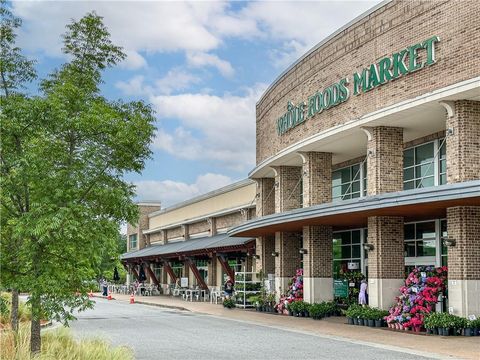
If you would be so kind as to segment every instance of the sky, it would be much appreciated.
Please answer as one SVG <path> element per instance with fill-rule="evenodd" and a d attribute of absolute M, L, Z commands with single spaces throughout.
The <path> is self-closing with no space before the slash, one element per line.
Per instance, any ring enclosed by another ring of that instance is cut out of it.
<path fill-rule="evenodd" d="M 121 46 L 129 57 L 117 67 L 106 71 L 102 88 L 103 95 L 111 99 L 135 100 L 142 99 L 154 107 L 156 119 L 156 136 L 151 146 L 152 156 L 142 173 L 127 174 L 125 179 L 137 185 L 137 201 L 159 201 L 165 207 L 246 178 L 255 165 L 255 104 L 270 84 L 297 59 L 330 34 L 381 1 L 275 1 L 249 2 L 107 1 L 15 1 L 11 3 L 14 14 L 24 20 L 17 42 L 26 56 L 37 60 L 37 69 L 40 79 L 67 60 L 61 52 L 61 36 L 65 31 L 65 25 L 93 10 L 103 18 L 114 43 Z"/>

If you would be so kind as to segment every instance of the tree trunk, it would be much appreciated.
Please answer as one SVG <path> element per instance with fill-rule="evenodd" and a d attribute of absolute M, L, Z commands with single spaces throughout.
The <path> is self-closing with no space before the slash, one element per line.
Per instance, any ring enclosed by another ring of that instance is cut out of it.
<path fill-rule="evenodd" d="M 40 325 L 41 313 L 41 306 L 40 299 L 38 295 L 33 295 L 31 299 L 32 312 L 31 329 L 30 347 L 32 356 L 41 352 L 41 329 Z"/>
<path fill-rule="evenodd" d="M 19 324 L 19 319 L 18 315 L 19 307 L 19 293 L 17 289 L 12 289 L 12 293 L 11 312 L 11 326 L 12 330 L 16 333 L 18 332 Z"/>

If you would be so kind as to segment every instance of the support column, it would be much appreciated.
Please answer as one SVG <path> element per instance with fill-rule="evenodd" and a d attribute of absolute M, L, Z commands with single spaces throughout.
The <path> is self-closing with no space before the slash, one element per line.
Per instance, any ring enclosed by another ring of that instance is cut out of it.
<path fill-rule="evenodd" d="M 163 264 L 165 270 L 168 274 L 171 280 L 171 282 L 175 284 L 177 280 L 177 278 L 175 274 L 168 261 L 164 261 Z"/>
<path fill-rule="evenodd" d="M 303 226 L 303 246 L 308 252 L 303 255 L 304 277 L 304 301 L 311 303 L 333 300 L 333 280 L 332 267 L 333 257 L 332 226 Z"/>
<path fill-rule="evenodd" d="M 190 268 L 196 280 L 199 287 L 204 290 L 208 290 L 208 287 L 201 275 L 193 259 L 187 258 L 185 261 L 185 262 Z"/>
<path fill-rule="evenodd" d="M 235 282 L 235 275 L 234 271 L 229 265 L 227 259 L 224 255 L 220 255 L 220 253 L 217 258 L 221 265 L 225 273 L 228 274 L 233 282 Z"/>
<path fill-rule="evenodd" d="M 275 178 L 262 178 L 256 179 L 257 187 L 256 212 L 256 218 L 271 214 L 275 212 Z"/>
<path fill-rule="evenodd" d="M 387 309 L 395 303 L 395 298 L 399 293 L 399 288 L 403 285 L 405 276 L 404 273 L 404 232 L 403 217 L 376 216 L 368 218 L 368 243 L 374 246 L 368 255 L 368 272 L 369 277 L 368 284 L 369 306 Z"/>
<path fill-rule="evenodd" d="M 150 263 L 144 263 L 143 265 L 149 277 L 157 287 L 160 285 L 160 284 L 153 271 L 152 271 Z"/>
<path fill-rule="evenodd" d="M 320 204 L 332 202 L 332 153 L 314 152 L 307 152 L 299 154 L 302 156 L 303 162 L 303 207 L 308 207 Z"/>
<path fill-rule="evenodd" d="M 448 301 L 449 307 L 453 307 L 454 314 L 464 317 L 474 314 L 478 316 L 480 313 L 480 263 L 479 259 L 480 255 L 480 206 L 465 206 L 463 207 L 455 207 L 447 209 L 447 226 L 448 238 L 455 240 L 455 246 L 448 247 Z"/>
<path fill-rule="evenodd" d="M 445 104 L 447 108 L 450 108 L 446 124 L 446 128 L 451 130 L 452 134 L 447 134 L 446 140 L 447 178 L 447 183 L 456 183 L 480 179 L 480 101 L 461 100 L 453 103 Z"/>
<path fill-rule="evenodd" d="M 214 254 L 209 261 L 208 266 L 208 286 L 213 287 L 217 285 L 217 258 Z"/>
<path fill-rule="evenodd" d="M 304 279 L 304 300 L 310 303 L 333 300 L 333 283 L 332 266 L 333 268 L 332 241 L 333 236 L 331 226 L 305 226 L 303 229 L 303 246 L 308 252 L 303 255 Z M 319 152 L 300 153 L 303 160 L 303 207 L 309 207 L 315 205 L 331 202 L 332 198 L 332 154 Z"/>
<path fill-rule="evenodd" d="M 216 218 L 215 217 L 211 217 L 207 219 L 207 220 L 209 227 L 210 236 L 214 236 L 218 234 L 217 233 Z"/>
<path fill-rule="evenodd" d="M 275 287 L 277 297 L 285 293 L 288 288 L 288 283 L 295 274 L 297 269 L 301 267 L 301 257 L 299 251 L 302 245 L 302 241 L 299 233 L 291 232 L 276 232 L 275 237 L 275 252 L 279 254 L 275 258 L 275 278 L 276 276 Z"/>
<path fill-rule="evenodd" d="M 183 234 L 182 234 L 185 240 L 188 240 L 189 238 L 189 226 L 188 224 L 184 224 L 183 226 L 182 224 L 182 230 Z"/>
<path fill-rule="evenodd" d="M 265 276 L 275 273 L 275 258 L 271 255 L 275 250 L 275 236 L 267 235 L 256 239 L 256 255 L 260 257 L 256 261 L 256 272 L 262 270 Z"/>
<path fill-rule="evenodd" d="M 378 126 L 380 127 L 364 128 L 368 135 L 367 150 L 367 195 L 374 195 L 391 192 L 403 191 L 403 128 L 390 127 Z"/>

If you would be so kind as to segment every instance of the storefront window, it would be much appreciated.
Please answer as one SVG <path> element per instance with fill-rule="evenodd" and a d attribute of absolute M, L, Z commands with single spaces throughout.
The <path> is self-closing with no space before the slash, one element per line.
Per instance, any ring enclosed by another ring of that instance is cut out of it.
<path fill-rule="evenodd" d="M 335 201 L 356 198 L 366 196 L 366 179 L 367 173 L 366 166 L 366 162 L 356 164 L 351 166 L 336 170 L 332 172 L 332 200 Z"/>
<path fill-rule="evenodd" d="M 348 230 L 350 231 L 335 232 L 333 235 L 333 274 L 334 278 L 339 278 L 341 274 L 350 271 L 362 271 L 361 246 L 362 241 L 361 236 L 362 230 Z M 349 269 L 348 264 L 350 263 L 354 268 Z"/>
<path fill-rule="evenodd" d="M 129 249 L 132 250 L 137 248 L 137 234 L 133 234 L 129 236 Z"/>
<path fill-rule="evenodd" d="M 442 138 L 437 140 L 404 150 L 404 190 L 427 187 L 444 184 L 446 183 L 446 146 Z"/>
<path fill-rule="evenodd" d="M 448 266 L 448 249 L 443 243 L 443 241 L 441 241 L 441 265 L 444 266 Z M 445 239 L 448 235 L 447 230 L 447 221 L 442 219 L 440 224 L 441 230 L 441 237 Z"/>
<path fill-rule="evenodd" d="M 404 245 L 405 257 L 411 257 L 436 256 L 436 242 L 435 221 L 430 221 L 428 222 L 424 222 L 408 224 L 405 224 L 404 229 L 405 241 Z"/>
<path fill-rule="evenodd" d="M 183 277 L 183 273 L 184 267 L 183 263 L 179 262 L 172 262 L 170 266 L 171 266 L 173 272 L 177 278 L 181 278 Z"/>

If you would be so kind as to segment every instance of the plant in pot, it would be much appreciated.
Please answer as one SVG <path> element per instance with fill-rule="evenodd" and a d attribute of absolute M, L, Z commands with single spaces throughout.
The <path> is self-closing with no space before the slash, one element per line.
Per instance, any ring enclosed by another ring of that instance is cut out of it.
<path fill-rule="evenodd" d="M 315 320 L 320 320 L 322 317 L 322 310 L 323 312 L 322 305 L 319 303 L 314 303 L 310 305 L 309 314 L 310 312 L 310 317 L 311 317 Z"/>
<path fill-rule="evenodd" d="M 293 301 L 287 305 L 288 310 L 292 316 L 298 316 L 299 306 L 298 307 L 298 302 Z"/>
<path fill-rule="evenodd" d="M 469 320 L 468 319 L 465 325 L 464 332 L 464 336 L 474 336 L 474 329 L 472 325 L 473 321 Z"/>
<path fill-rule="evenodd" d="M 223 301 L 223 305 L 225 308 L 229 308 L 230 309 L 235 307 L 235 302 L 233 298 L 228 298 Z"/>
<path fill-rule="evenodd" d="M 439 319 L 438 313 L 431 313 L 424 318 L 424 326 L 426 329 L 427 334 L 438 335 Z"/>
<path fill-rule="evenodd" d="M 359 306 L 355 304 L 352 305 L 351 304 L 347 310 L 346 310 L 345 314 L 347 318 L 348 324 L 354 325 L 358 325 L 358 314 Z"/>

